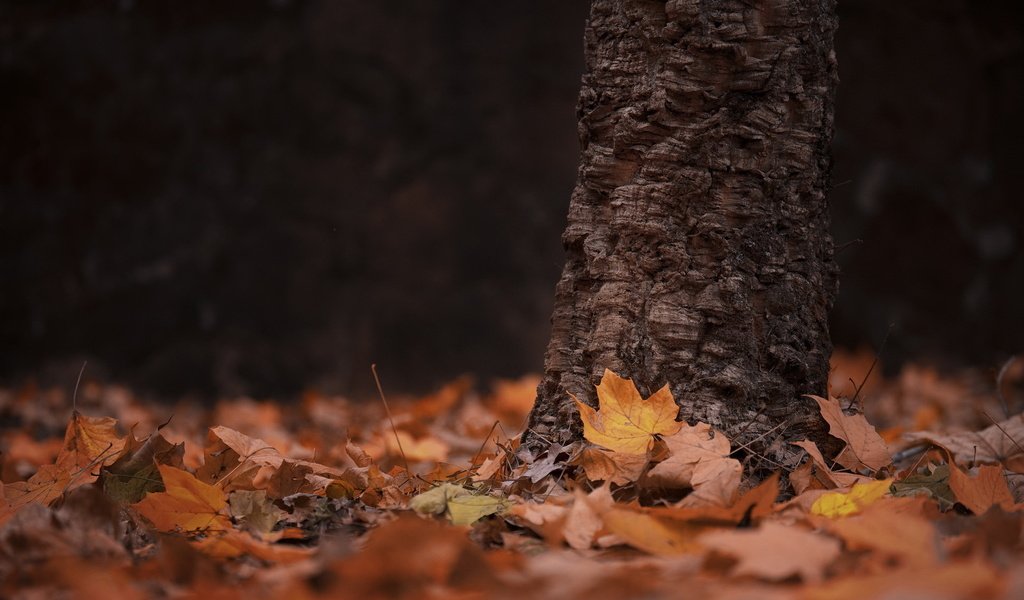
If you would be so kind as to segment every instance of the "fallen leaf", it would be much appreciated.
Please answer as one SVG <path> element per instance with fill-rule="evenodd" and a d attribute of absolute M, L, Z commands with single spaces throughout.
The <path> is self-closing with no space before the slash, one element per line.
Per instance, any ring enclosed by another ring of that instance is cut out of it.
<path fill-rule="evenodd" d="M 53 465 L 43 465 L 28 481 L 11 483 L 4 486 L 4 494 L 7 505 L 2 515 L 0 521 L 8 517 L 26 504 L 35 503 L 43 505 L 48 505 L 68 490 L 72 480 L 72 476 L 66 469 Z"/>
<path fill-rule="evenodd" d="M 64 443 L 55 463 L 69 471 L 81 470 L 98 472 L 100 467 L 113 461 L 125 443 L 124 439 L 116 434 L 116 420 L 109 417 L 87 417 L 75 410 L 66 430 Z"/>
<path fill-rule="evenodd" d="M 811 507 L 811 514 L 835 518 L 842 517 L 858 513 L 863 508 L 889 493 L 892 480 L 881 480 L 868 483 L 861 483 L 854 485 L 849 493 L 835 492 L 825 493 L 818 498 Z"/>
<path fill-rule="evenodd" d="M 1016 455 L 1024 454 L 1024 414 L 1018 414 L 998 424 L 994 424 L 981 431 L 946 434 L 930 432 L 909 433 L 905 437 L 914 441 L 926 441 L 944 448 L 952 452 L 957 463 L 964 466 L 976 463 L 992 463 L 1005 462 Z"/>
<path fill-rule="evenodd" d="M 691 522 L 662 518 L 642 512 L 621 508 L 613 508 L 602 514 L 602 519 L 607 530 L 629 545 L 654 555 L 667 556 L 700 552 L 701 548 L 696 539 L 698 534 L 707 529 Z"/>
<path fill-rule="evenodd" d="M 647 454 L 633 454 L 609 451 L 593 447 L 588 447 L 583 449 L 573 462 L 583 468 L 588 479 L 595 482 L 606 481 L 618 485 L 624 485 L 636 481 L 642 474 L 648 462 Z"/>
<path fill-rule="evenodd" d="M 455 525 L 470 525 L 482 518 L 493 514 L 500 513 L 507 509 L 511 504 L 508 500 L 486 495 L 463 495 L 448 499 L 447 508 L 449 520 Z"/>
<path fill-rule="evenodd" d="M 926 467 L 924 472 L 915 473 L 893 483 L 892 490 L 893 495 L 897 497 L 925 496 L 934 499 L 942 509 L 947 510 L 953 506 L 957 500 L 950 487 L 950 468 L 948 464 Z"/>
<path fill-rule="evenodd" d="M 814 441 L 805 440 L 791 443 L 806 451 L 811 459 L 803 464 L 789 476 L 797 493 L 800 494 L 811 489 L 824 489 L 847 488 L 859 482 L 871 481 L 871 478 L 851 473 L 835 472 L 828 465 Z"/>
<path fill-rule="evenodd" d="M 827 530 L 842 539 L 849 548 L 856 550 L 870 550 L 883 555 L 884 559 L 896 559 L 901 565 L 913 568 L 923 568 L 936 563 L 938 559 L 937 552 L 938 544 L 936 529 L 930 521 L 918 515 L 905 512 L 896 512 L 886 507 L 880 507 L 876 504 L 862 513 L 848 518 L 831 520 L 826 523 Z"/>
<path fill-rule="evenodd" d="M 701 545 L 710 550 L 736 558 L 739 562 L 732 569 L 732 575 L 749 575 L 772 581 L 779 581 L 798 574 L 806 582 L 814 583 L 823 579 L 825 569 L 839 556 L 841 547 L 838 540 L 800 529 L 794 526 L 787 526 L 772 522 L 765 522 L 756 530 L 713 531 L 700 536 L 699 541 Z"/>
<path fill-rule="evenodd" d="M 575 491 L 575 499 L 566 516 L 562 533 L 569 546 L 578 550 L 582 550 L 590 548 L 603 526 L 603 520 L 601 516 L 613 506 L 614 502 L 611 493 L 610 484 L 606 484 L 594 490 L 590 494 L 586 494 L 580 490 Z"/>
<path fill-rule="evenodd" d="M 949 486 L 958 501 L 978 516 L 985 513 L 993 506 L 999 506 L 1007 510 L 1011 509 L 1015 502 L 1005 480 L 1002 466 L 982 465 L 977 468 L 977 475 L 972 477 L 955 466 L 950 468 Z"/>
<path fill-rule="evenodd" d="M 873 426 L 870 425 L 862 414 L 846 415 L 838 399 L 832 398 L 826 399 L 813 395 L 809 396 L 818 403 L 823 417 L 828 423 L 831 435 L 847 443 L 843 451 L 836 458 L 836 462 L 851 470 L 858 470 L 864 467 L 877 471 L 891 463 L 891 455 L 886 445 Z"/>
<path fill-rule="evenodd" d="M 728 457 L 731 451 L 729 440 L 706 423 L 698 423 L 695 427 L 680 423 L 680 429 L 674 434 L 663 439 L 670 452 L 669 457 L 652 468 L 648 474 L 650 485 L 672 488 L 692 487 L 693 491 L 685 505 L 695 506 L 704 504 L 727 506 L 735 500 L 742 475 L 742 465 L 736 460 Z"/>
<path fill-rule="evenodd" d="M 158 432 L 153 434 L 139 445 L 137 440 L 131 440 L 116 460 L 101 471 L 100 483 L 105 493 L 111 498 L 123 504 L 132 504 L 141 500 L 147 493 L 163 491 L 164 487 L 157 468 L 158 463 L 183 469 L 184 444 L 171 444 Z"/>
<path fill-rule="evenodd" d="M 226 505 L 226 496 L 220 488 L 204 483 L 186 471 L 165 465 L 158 465 L 158 469 L 166 491 L 148 494 L 144 499 L 132 506 L 160 531 L 215 531 L 230 528 L 230 522 L 222 512 Z"/>
<path fill-rule="evenodd" d="M 584 436 L 588 441 L 613 451 L 634 454 L 645 454 L 653 443 L 655 435 L 672 435 L 683 425 L 675 420 L 679 410 L 666 384 L 645 401 L 641 397 L 631 380 L 622 378 L 606 368 L 600 384 L 596 387 L 599 406 L 597 411 L 574 397 L 583 422 Z"/>
<path fill-rule="evenodd" d="M 267 495 L 266 490 L 236 490 L 229 495 L 227 499 L 230 515 L 246 528 L 261 534 L 270 533 L 286 514 L 283 510 L 279 509 Z"/>
<path fill-rule="evenodd" d="M 204 553 L 217 558 L 234 558 L 245 555 L 249 555 L 268 562 L 286 564 L 310 558 L 314 553 L 313 549 L 269 543 L 255 538 L 246 533 L 233 530 L 229 530 L 194 542 L 194 546 Z"/>
<path fill-rule="evenodd" d="M 443 483 L 434 487 L 411 498 L 409 502 L 409 507 L 419 514 L 428 515 L 438 515 L 442 514 L 446 511 L 449 500 L 460 496 L 470 494 L 470 491 L 462 486 L 450 483 Z"/>

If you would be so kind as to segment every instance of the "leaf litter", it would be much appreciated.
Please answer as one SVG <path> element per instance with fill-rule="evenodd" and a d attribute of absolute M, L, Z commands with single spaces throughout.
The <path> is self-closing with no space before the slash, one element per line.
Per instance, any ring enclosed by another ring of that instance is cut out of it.
<path fill-rule="evenodd" d="M 676 402 L 666 386 L 644 400 L 626 377 L 607 371 L 597 389 L 598 407 L 578 403 L 585 438 L 570 445 L 553 444 L 537 457 L 518 446 L 518 433 L 532 402 L 537 378 L 500 382 L 482 396 L 463 378 L 427 397 L 396 403 L 390 419 L 379 408 L 312 393 L 287 410 L 272 402 L 226 400 L 209 410 L 144 403 L 123 388 L 86 383 L 78 406 L 64 421 L 39 409 L 41 398 L 59 413 L 58 391 L 0 390 L 0 411 L 11 426 L 0 430 L 3 482 L 0 491 L 0 595 L 17 599 L 46 596 L 99 597 L 116 588 L 123 597 L 327 598 L 434 597 L 678 597 L 679 590 L 718 597 L 809 598 L 933 597 L 938 598 L 1016 598 L 1024 594 L 1022 493 L 1024 428 L 1019 414 L 998 422 L 960 415 L 957 381 L 916 375 L 887 382 L 874 379 L 865 406 L 899 396 L 903 412 L 872 409 L 881 431 L 850 400 L 814 397 L 842 452 L 827 458 L 813 442 L 795 439 L 805 458 L 757 481 L 743 475 L 738 448 L 710 424 L 677 422 Z"/>

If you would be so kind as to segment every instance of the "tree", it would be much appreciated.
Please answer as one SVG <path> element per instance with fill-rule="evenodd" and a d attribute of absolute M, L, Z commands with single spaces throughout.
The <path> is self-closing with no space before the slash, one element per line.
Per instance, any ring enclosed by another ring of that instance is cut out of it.
<path fill-rule="evenodd" d="M 569 393 L 595 406 L 594 387 L 606 367 L 634 381 L 643 395 L 669 383 L 683 420 L 708 422 L 757 457 L 778 463 L 793 456 L 787 441 L 807 438 L 825 443 L 827 434 L 814 402 L 802 395 L 825 392 L 831 344 L 826 323 L 837 285 L 827 205 L 836 69 L 832 38 L 837 25 L 835 0 L 594 0 L 585 34 L 586 69 L 578 104 L 581 162 L 562 241 L 568 256 L 557 290 L 545 368 L 525 440 L 535 448 L 545 441 L 578 439 L 579 419 Z"/>

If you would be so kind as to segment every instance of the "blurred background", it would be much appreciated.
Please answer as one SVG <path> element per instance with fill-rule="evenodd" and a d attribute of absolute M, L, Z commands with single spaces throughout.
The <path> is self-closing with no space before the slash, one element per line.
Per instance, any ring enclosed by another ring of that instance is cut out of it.
<path fill-rule="evenodd" d="M 581 71 L 586 0 L 369 2 L 329 0 L 144 0 L 96 1 L 0 0 L 0 384 L 34 380 L 70 386 L 86 357 L 93 375 L 124 381 L 152 394 L 245 394 L 286 397 L 311 387 L 361 395 L 373 386 L 368 366 L 376 361 L 390 390 L 420 393 L 462 373 L 509 377 L 542 369 L 554 288 L 563 260 L 560 238 L 577 165 L 575 105 Z M 1024 11 L 1014 2 L 842 0 L 837 45 L 841 79 L 836 112 L 833 225 L 842 277 L 832 328 L 836 346 L 877 348 L 892 324 L 882 363 L 891 370 L 908 361 L 994 368 L 1024 347 L 1024 215 L 1019 194 L 1024 187 Z"/>

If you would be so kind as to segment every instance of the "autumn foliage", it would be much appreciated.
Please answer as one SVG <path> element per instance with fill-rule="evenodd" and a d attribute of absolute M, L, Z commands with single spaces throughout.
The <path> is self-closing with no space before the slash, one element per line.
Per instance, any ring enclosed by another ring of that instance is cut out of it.
<path fill-rule="evenodd" d="M 912 366 L 899 379 L 843 390 L 846 380 L 864 375 L 856 357 L 838 357 L 833 376 L 833 397 L 814 397 L 841 453 L 831 458 L 809 440 L 793 440 L 803 457 L 797 464 L 776 465 L 768 477 L 751 477 L 749 464 L 765 462 L 708 425 L 676 421 L 676 401 L 666 387 L 643 399 L 629 380 L 607 371 L 597 389 L 598 407 L 577 402 L 585 439 L 567 446 L 552 443 L 539 457 L 520 451 L 517 437 L 534 397 L 535 378 L 495 384 L 489 394 L 477 394 L 467 380 L 455 381 L 431 396 L 395 403 L 390 419 L 380 406 L 309 394 L 297 406 L 244 400 L 223 401 L 211 410 L 142 402 L 117 386 L 85 385 L 72 409 L 64 392 L 31 389 L 0 392 L 3 487 L 0 514 L 0 595 L 7 597 L 146 597 L 304 598 L 669 597 L 689 596 L 771 598 L 1014 598 L 1024 596 L 1024 556 L 1021 551 L 1024 419 L 1019 415 L 991 418 L 1006 401 L 993 386 L 986 393 L 966 377 L 944 379 Z"/>

